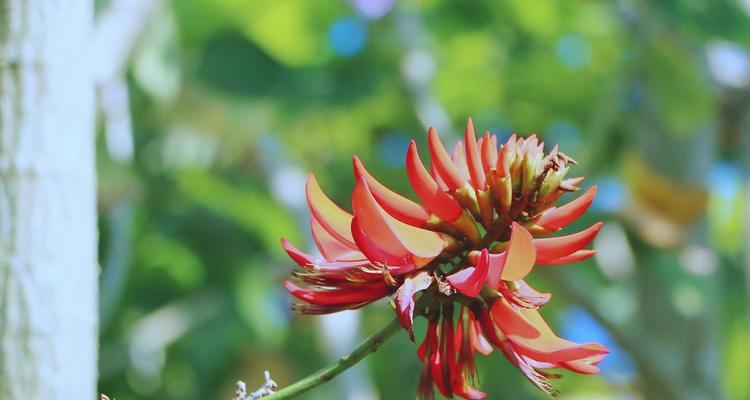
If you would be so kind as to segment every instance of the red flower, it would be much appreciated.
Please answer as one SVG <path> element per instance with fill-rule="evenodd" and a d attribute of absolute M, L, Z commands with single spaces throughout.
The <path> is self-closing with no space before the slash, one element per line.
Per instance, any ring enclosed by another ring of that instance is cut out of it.
<path fill-rule="evenodd" d="M 565 236 L 543 237 L 570 224 L 588 209 L 596 192 L 595 187 L 563 206 L 553 206 L 564 193 L 578 191 L 583 178 L 564 178 L 570 166 L 576 162 L 554 147 L 546 156 L 537 137 L 518 138 L 514 135 L 498 149 L 496 137 L 487 133 L 477 141 L 471 120 L 468 122 L 464 139 L 449 156 L 433 128 L 428 133 L 431 170 L 427 171 L 412 140 L 406 156 L 407 175 L 422 205 L 393 191 L 372 177 L 358 158 L 354 157 L 355 188 L 352 194 L 352 214 L 339 207 L 325 195 L 313 175 L 309 175 L 306 190 L 311 215 L 311 231 L 322 258 L 303 253 L 282 238 L 282 246 L 300 266 L 285 286 L 297 300 L 293 310 L 305 314 L 322 314 L 357 308 L 393 294 L 397 315 L 412 339 L 413 316 L 422 315 L 428 320 L 427 333 L 417 353 L 423 365 L 418 391 L 419 397 L 433 399 L 433 386 L 446 397 L 484 398 L 486 394 L 476 389 L 477 380 L 474 359 L 477 352 L 487 356 L 495 347 L 535 385 L 549 394 L 556 393 L 548 380 L 558 376 L 544 371 L 553 367 L 586 374 L 598 373 L 597 365 L 609 350 L 596 343 L 576 344 L 557 337 L 536 310 L 550 300 L 551 294 L 538 292 L 524 281 L 535 265 L 552 265 L 576 262 L 592 256 L 596 251 L 584 249 L 600 231 L 600 222 L 583 231 Z M 457 314 L 453 304 L 461 304 Z"/>

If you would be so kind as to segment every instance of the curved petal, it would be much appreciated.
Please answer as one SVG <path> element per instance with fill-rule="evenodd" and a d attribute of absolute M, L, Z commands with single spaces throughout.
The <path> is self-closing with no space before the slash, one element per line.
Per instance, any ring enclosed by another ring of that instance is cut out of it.
<path fill-rule="evenodd" d="M 475 189 L 484 190 L 486 187 L 486 180 L 485 171 L 483 167 L 479 148 L 478 148 L 472 119 L 470 117 L 466 125 L 465 136 L 466 162 L 468 167 L 468 171 L 471 179 L 471 182 Z"/>
<path fill-rule="evenodd" d="M 538 262 L 542 262 L 557 259 L 568 256 L 582 249 L 592 241 L 599 231 L 603 222 L 598 222 L 583 231 L 573 234 L 564 236 L 548 238 L 534 239 L 534 245 L 536 249 L 536 257 Z"/>
<path fill-rule="evenodd" d="M 597 343 L 576 344 L 556 336 L 543 319 L 537 310 L 531 309 L 515 309 L 501 299 L 493 303 L 491 311 L 495 321 L 503 332 L 513 344 L 514 349 L 523 355 L 542 362 L 565 362 L 584 359 L 605 354 L 609 352 L 607 348 Z"/>
<path fill-rule="evenodd" d="M 423 206 L 393 191 L 378 181 L 367 171 L 359 158 L 355 155 L 353 159 L 355 178 L 358 180 L 362 179 L 366 182 L 373 196 L 383 208 L 387 212 L 396 219 L 413 226 L 421 227 L 426 223 L 430 216 L 430 212 Z"/>
<path fill-rule="evenodd" d="M 412 260 L 417 267 L 425 265 L 435 257 L 441 253 L 446 244 L 437 233 L 405 224 L 386 213 L 374 198 L 368 186 L 364 180 L 359 180 L 352 195 L 352 204 L 355 215 L 361 228 L 370 240 L 383 250 L 397 257 Z"/>
<path fill-rule="evenodd" d="M 283 237 L 281 240 L 282 247 L 293 260 L 301 267 L 307 270 L 316 270 L 327 274 L 326 276 L 331 277 L 330 273 L 334 273 L 338 272 L 342 273 L 350 271 L 357 270 L 370 265 L 370 261 L 366 258 L 358 259 L 334 260 L 324 260 L 308 254 L 298 249 Z M 345 275 L 340 275 L 340 278 L 345 278 Z"/>
<path fill-rule="evenodd" d="M 421 271 L 413 276 L 405 278 L 403 283 L 396 292 L 395 299 L 396 309 L 398 317 L 402 325 L 409 335 L 412 341 L 414 341 L 413 324 L 413 316 L 415 301 L 415 296 L 417 292 L 427 289 L 432 283 L 434 279 L 432 275 L 425 271 Z"/>
<path fill-rule="evenodd" d="M 366 233 L 361 226 L 359 218 L 355 217 L 352 222 L 351 228 L 353 236 L 361 252 L 374 264 L 380 266 L 413 266 L 413 262 L 406 257 L 392 254 L 391 252 L 385 250 Z"/>
<path fill-rule="evenodd" d="M 507 252 L 503 252 L 498 254 L 489 254 L 489 269 L 487 277 L 487 284 L 492 288 L 498 288 L 500 284 L 502 274 L 506 264 Z"/>
<path fill-rule="evenodd" d="M 301 288 L 287 279 L 284 283 L 287 290 L 298 299 L 311 304 L 322 306 L 332 306 L 346 304 L 353 304 L 373 301 L 388 295 L 388 287 L 382 283 L 366 285 L 366 288 L 349 289 L 317 290 Z"/>
<path fill-rule="evenodd" d="M 316 218 L 311 218 L 310 223 L 312 236 L 315 244 L 325 259 L 330 260 L 361 259 L 365 257 L 361 252 L 356 249 L 353 249 L 349 244 L 339 240 L 328 232 L 320 223 Z"/>
<path fill-rule="evenodd" d="M 591 363 L 584 360 L 575 360 L 567 362 L 561 362 L 560 366 L 571 371 L 582 374 L 597 374 L 601 371 L 596 365 Z"/>
<path fill-rule="evenodd" d="M 489 254 L 487 249 L 483 249 L 476 262 L 476 267 L 467 267 L 447 277 L 447 281 L 459 292 L 469 297 L 475 298 L 480 292 L 486 281 L 489 268 Z"/>
<path fill-rule="evenodd" d="M 500 286 L 499 291 L 508 302 L 518 307 L 536 309 L 546 304 L 551 299 L 551 294 L 547 293 L 539 292 L 526 283 L 524 280 L 519 280 L 511 283 L 507 283 Z"/>
<path fill-rule="evenodd" d="M 407 174 L 412 185 L 417 195 L 433 213 L 442 219 L 449 222 L 456 220 L 462 215 L 463 211 L 459 204 L 449 195 L 439 188 L 438 184 L 434 180 L 427 171 L 419 157 L 415 142 L 411 141 L 406 157 Z"/>
<path fill-rule="evenodd" d="M 431 127 L 428 132 L 428 145 L 432 163 L 440 176 L 450 190 L 454 190 L 464 186 L 465 181 L 451 159 L 444 146 L 440 140 L 435 129 Z"/>
<path fill-rule="evenodd" d="M 559 229 L 571 223 L 585 213 L 593 201 L 597 191 L 597 187 L 593 186 L 586 192 L 574 200 L 560 207 L 554 207 L 549 209 L 543 213 L 536 224 L 549 230 L 554 231 Z"/>
<path fill-rule="evenodd" d="M 306 194 L 308 205 L 313 216 L 329 233 L 340 241 L 347 244 L 352 248 L 356 248 L 350 230 L 352 215 L 341 208 L 325 195 L 316 179 L 312 173 L 309 173 L 306 185 Z"/>
<path fill-rule="evenodd" d="M 584 249 L 575 252 L 567 256 L 554 259 L 539 260 L 535 263 L 538 265 L 556 265 L 573 263 L 587 259 L 596 254 L 598 250 L 590 249 Z"/>
<path fill-rule="evenodd" d="M 508 245 L 506 262 L 502 272 L 502 280 L 513 281 L 523 279 L 531 271 L 537 257 L 534 248 L 535 241 L 529 232 L 518 223 L 513 222 L 511 230 L 510 240 Z"/>

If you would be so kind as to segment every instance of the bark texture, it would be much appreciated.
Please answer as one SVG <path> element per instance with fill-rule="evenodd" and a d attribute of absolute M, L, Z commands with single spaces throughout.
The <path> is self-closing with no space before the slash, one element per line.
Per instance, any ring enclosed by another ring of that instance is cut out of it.
<path fill-rule="evenodd" d="M 97 309 L 97 252 L 94 141 L 94 96 L 91 68 L 90 38 L 93 14 L 93 0 L 0 0 L 0 399 L 38 399 L 51 400 L 94 399 L 96 391 Z"/>

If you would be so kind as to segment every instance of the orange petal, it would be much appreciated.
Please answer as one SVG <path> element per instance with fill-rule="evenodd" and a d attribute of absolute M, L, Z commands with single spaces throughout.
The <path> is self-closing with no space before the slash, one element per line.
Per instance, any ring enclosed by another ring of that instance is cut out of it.
<path fill-rule="evenodd" d="M 366 182 L 360 178 L 355 187 L 352 197 L 353 210 L 364 233 L 383 250 L 395 256 L 412 259 L 417 268 L 425 265 L 435 257 L 441 253 L 446 244 L 437 233 L 411 226 L 400 221 L 389 215 L 375 200 Z"/>
<path fill-rule="evenodd" d="M 338 206 L 329 198 L 325 194 L 322 190 L 313 174 L 308 174 L 306 189 L 306 194 L 308 205 L 313 216 L 320 223 L 322 227 L 338 240 L 349 245 L 351 247 L 356 248 L 350 230 L 351 221 L 353 216 Z"/>
<path fill-rule="evenodd" d="M 590 358 L 608 353 L 608 349 L 597 343 L 577 344 L 557 337 L 536 309 L 516 309 L 512 307 L 505 301 L 501 299 L 493 304 L 491 312 L 495 321 L 503 332 L 513 344 L 514 349 L 525 356 L 541 362 L 565 362 Z"/>
<path fill-rule="evenodd" d="M 440 140 L 434 128 L 430 128 L 428 132 L 428 145 L 431 158 L 431 163 L 435 165 L 435 169 L 450 190 L 454 190 L 464 186 L 465 181 L 451 159 L 444 146 Z"/>
<path fill-rule="evenodd" d="M 536 249 L 536 257 L 538 262 L 544 262 L 568 256 L 582 249 L 592 241 L 602 226 L 602 222 L 598 222 L 585 230 L 574 234 L 564 236 L 548 238 L 534 239 L 534 246 Z"/>
<path fill-rule="evenodd" d="M 574 200 L 560 207 L 555 207 L 545 211 L 537 222 L 537 224 L 549 230 L 557 230 L 571 223 L 585 213 L 593 201 L 598 188 L 594 186 L 586 192 Z"/>
<path fill-rule="evenodd" d="M 536 259 L 536 253 L 534 249 L 534 240 L 530 233 L 518 223 L 513 222 L 511 230 L 510 240 L 508 245 L 506 262 L 502 272 L 502 280 L 513 281 L 523 279 L 532 269 Z"/>
<path fill-rule="evenodd" d="M 568 264 L 573 263 L 587 259 L 596 254 L 597 251 L 592 249 L 584 249 L 575 252 L 567 256 L 554 259 L 544 260 L 537 260 L 536 265 L 553 265 Z"/>
<path fill-rule="evenodd" d="M 410 225 L 420 227 L 424 225 L 429 218 L 430 212 L 423 206 L 393 191 L 375 179 L 366 169 L 358 157 L 354 156 L 353 161 L 356 180 L 362 179 L 366 181 L 373 196 L 385 211 L 397 219 Z"/>
<path fill-rule="evenodd" d="M 433 213 L 442 219 L 449 222 L 454 221 L 462 215 L 463 211 L 459 204 L 449 195 L 439 188 L 438 185 L 425 168 L 420 158 L 414 141 L 411 141 L 407 154 L 406 163 L 408 177 L 417 195 Z"/>

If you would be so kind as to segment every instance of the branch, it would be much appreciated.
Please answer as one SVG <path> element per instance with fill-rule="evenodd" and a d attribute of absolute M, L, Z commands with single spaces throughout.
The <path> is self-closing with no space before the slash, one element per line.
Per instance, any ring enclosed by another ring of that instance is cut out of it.
<path fill-rule="evenodd" d="M 131 160 L 133 151 L 132 124 L 129 106 L 129 97 L 126 82 L 122 75 L 128 60 L 138 39 L 153 16 L 162 6 L 165 0 L 113 0 L 97 19 L 93 34 L 94 52 L 94 78 L 99 94 L 99 101 L 105 125 L 106 143 L 110 155 L 117 161 L 126 162 Z"/>
<path fill-rule="evenodd" d="M 94 67 L 94 72 L 97 83 L 106 82 L 122 74 L 122 72 L 138 38 L 151 18 L 164 3 L 164 0 L 112 0 L 108 7 L 98 16 L 94 30 L 94 48 L 96 63 Z"/>
<path fill-rule="evenodd" d="M 274 400 L 291 399 L 316 387 L 331 380 L 363 359 L 369 354 L 374 352 L 387 340 L 396 332 L 400 330 L 401 326 L 398 319 L 394 319 L 387 325 L 371 336 L 359 345 L 355 350 L 339 359 L 335 362 L 305 378 L 270 395 L 262 398 L 266 400 Z"/>

